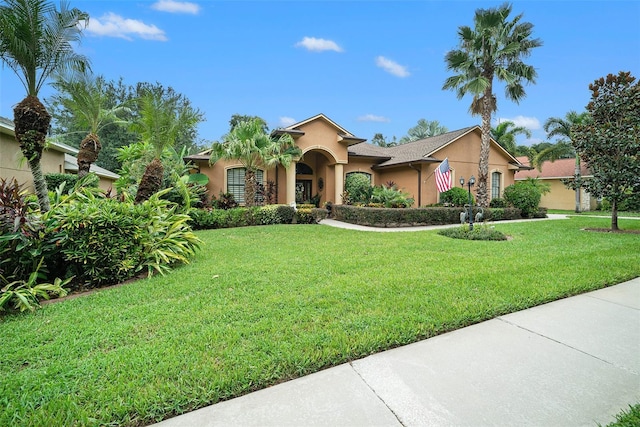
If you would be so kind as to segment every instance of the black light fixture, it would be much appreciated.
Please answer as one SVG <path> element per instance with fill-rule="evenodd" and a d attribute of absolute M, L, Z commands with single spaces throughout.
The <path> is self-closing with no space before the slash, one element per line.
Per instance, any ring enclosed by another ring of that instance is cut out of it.
<path fill-rule="evenodd" d="M 471 187 L 474 186 L 475 182 L 475 177 L 472 175 L 467 183 L 468 187 L 468 206 L 469 210 L 468 214 L 469 222 L 469 230 L 472 231 L 473 229 L 473 208 L 471 192 Z M 461 187 L 464 187 L 465 181 L 463 177 L 461 177 L 460 180 Z"/>

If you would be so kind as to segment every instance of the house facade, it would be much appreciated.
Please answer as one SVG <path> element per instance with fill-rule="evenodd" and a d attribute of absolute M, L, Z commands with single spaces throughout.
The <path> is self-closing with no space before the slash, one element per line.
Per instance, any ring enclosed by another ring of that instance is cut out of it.
<path fill-rule="evenodd" d="M 258 181 L 263 184 L 272 181 L 277 189 L 276 199 L 278 203 L 287 204 L 309 200 L 316 195 L 322 204 L 328 201 L 341 205 L 345 179 L 349 174 L 357 172 L 367 174 L 370 178 L 372 185 L 383 185 L 391 181 L 414 198 L 414 207 L 425 206 L 439 202 L 434 173 L 444 159 L 448 157 L 453 186 L 464 176 L 466 182 L 470 176 L 477 174 L 480 153 L 481 131 L 479 126 L 470 127 L 394 147 L 381 147 L 366 143 L 365 139 L 355 136 L 323 114 L 318 115 L 271 133 L 275 136 L 286 134 L 291 135 L 303 154 L 286 169 L 281 166 L 258 171 Z M 209 152 L 186 157 L 199 171 L 209 177 L 208 192 L 214 197 L 221 193 L 232 193 L 238 201 L 243 202 L 244 192 L 244 168 L 239 161 L 219 161 L 209 166 Z M 505 187 L 514 183 L 514 173 L 525 166 L 492 140 L 489 161 L 489 193 L 491 198 L 500 197 Z"/>
<path fill-rule="evenodd" d="M 28 165 L 16 140 L 13 122 L 7 119 L 0 118 L 0 178 L 8 180 L 14 178 L 28 190 L 33 192 L 33 177 Z M 69 173 L 78 174 L 77 160 L 74 156 L 78 154 L 78 149 L 56 142 L 50 142 L 43 152 L 41 160 L 41 167 L 44 174 L 53 173 Z M 100 179 L 99 186 L 106 191 L 110 189 L 119 175 L 92 164 L 90 171 L 96 173 Z"/>
<path fill-rule="evenodd" d="M 542 196 L 540 205 L 549 209 L 571 210 L 575 210 L 576 204 L 576 192 L 572 189 L 567 188 L 561 180 L 573 178 L 575 173 L 575 158 L 568 158 L 566 159 L 560 159 L 552 162 L 548 161 L 543 163 L 541 170 L 535 169 L 519 171 L 515 177 L 516 181 L 526 180 L 528 178 L 536 178 L 549 185 L 550 192 Z M 586 211 L 596 210 L 597 205 L 597 200 L 582 188 L 579 195 L 580 199 L 580 211 Z M 581 175 L 583 179 L 588 179 L 593 176 L 583 162 L 581 165 Z M 524 164 L 529 164 L 527 157 L 518 157 L 517 159 Z"/>

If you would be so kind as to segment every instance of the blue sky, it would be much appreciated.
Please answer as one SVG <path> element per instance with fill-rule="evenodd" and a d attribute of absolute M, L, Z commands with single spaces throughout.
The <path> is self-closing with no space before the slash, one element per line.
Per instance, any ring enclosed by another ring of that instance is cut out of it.
<path fill-rule="evenodd" d="M 502 2 L 480 1 L 243 1 L 112 0 L 70 1 L 70 5 L 87 12 L 92 17 L 79 50 L 90 58 L 94 73 L 131 85 L 144 81 L 170 86 L 187 97 L 207 118 L 199 127 L 199 139 L 214 142 L 227 132 L 232 114 L 256 115 L 265 119 L 272 130 L 323 113 L 358 137 L 371 139 L 375 133 L 401 138 L 419 119 L 436 120 L 452 130 L 481 123 L 480 118 L 469 115 L 470 96 L 458 101 L 454 92 L 441 90 L 448 75 L 444 60 L 446 52 L 457 47 L 457 27 L 472 24 L 475 9 L 497 6 Z M 519 143 L 529 144 L 547 139 L 541 126 L 548 117 L 561 117 L 571 110 L 583 111 L 590 97 L 588 86 L 596 78 L 626 70 L 640 79 L 640 1 L 515 1 L 512 15 L 524 13 L 524 20 L 534 24 L 534 35 L 545 43 L 526 60 L 538 70 L 537 84 L 526 87 L 527 97 L 517 105 L 503 98 L 503 86 L 497 85 L 498 109 L 493 120 L 511 120 L 532 130 L 532 140 L 520 139 Z M 0 70 L 0 116 L 13 118 L 12 107 L 24 97 L 24 89 L 9 68 Z M 48 86 L 41 93 L 41 99 L 52 94 Z"/>

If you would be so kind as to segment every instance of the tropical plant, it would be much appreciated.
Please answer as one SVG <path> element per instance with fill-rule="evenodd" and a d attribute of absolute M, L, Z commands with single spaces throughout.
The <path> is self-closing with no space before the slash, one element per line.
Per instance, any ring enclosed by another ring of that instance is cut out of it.
<path fill-rule="evenodd" d="M 261 168 L 267 168 L 278 165 L 288 168 L 293 160 L 299 158 L 302 153 L 290 135 L 286 133 L 276 138 L 268 135 L 264 130 L 264 122 L 257 117 L 248 121 L 243 121 L 237 124 L 225 138 L 225 142 L 217 142 L 213 144 L 209 161 L 212 165 L 221 160 L 237 160 L 245 167 L 244 205 L 248 207 L 255 205 L 255 197 L 257 185 L 256 171 Z"/>
<path fill-rule="evenodd" d="M 26 90 L 27 96 L 14 107 L 15 137 L 30 167 L 33 176 L 35 189 L 41 210 L 45 212 L 49 210 L 50 204 L 40 162 L 50 124 L 51 117 L 38 97 L 39 92 L 45 82 L 53 73 L 64 70 L 73 69 L 84 71 L 89 65 L 88 58 L 73 51 L 73 44 L 80 41 L 83 27 L 88 21 L 89 15 L 75 8 L 69 10 L 67 2 L 61 1 L 59 12 L 51 2 L 44 0 L 6 0 L 0 7 L 0 57 L 3 63 L 15 72 Z"/>
<path fill-rule="evenodd" d="M 345 180 L 345 192 L 347 196 L 347 200 L 342 200 L 346 204 L 365 204 L 369 202 L 373 190 L 371 184 L 370 176 L 363 173 L 349 173 Z"/>
<path fill-rule="evenodd" d="M 13 308 L 22 312 L 26 310 L 34 311 L 39 305 L 39 299 L 49 299 L 52 294 L 58 297 L 63 297 L 67 295 L 67 291 L 64 287 L 70 282 L 72 278 L 64 280 L 56 278 L 53 283 L 38 283 L 40 276 L 39 270 L 43 260 L 41 259 L 35 271 L 30 274 L 28 280 L 16 280 L 9 282 L 4 276 L 0 275 L 0 285 L 3 285 L 0 289 L 0 311 L 6 310 L 6 305 L 13 305 Z"/>
<path fill-rule="evenodd" d="M 491 114 L 497 110 L 497 102 L 493 90 L 494 78 L 505 83 L 505 97 L 517 103 L 525 96 L 523 83 L 534 83 L 537 74 L 533 66 L 523 63 L 522 58 L 528 57 L 533 49 L 543 44 L 540 40 L 532 38 L 533 24 L 526 22 L 521 22 L 523 15 L 519 15 L 508 21 L 513 6 L 507 3 L 495 8 L 476 10 L 474 20 L 475 27 L 461 26 L 458 31 L 460 42 L 459 48 L 449 51 L 446 55 L 447 69 L 458 73 L 446 79 L 442 89 L 455 90 L 460 100 L 467 94 L 474 96 L 470 107 L 471 114 L 482 116 L 482 133 L 477 188 L 478 204 L 483 207 L 488 207 L 488 191 L 487 187 L 491 130 Z"/>
<path fill-rule="evenodd" d="M 491 128 L 491 137 L 511 155 L 516 155 L 516 136 L 520 134 L 524 135 L 530 139 L 532 135 L 530 130 L 522 126 L 517 126 L 514 122 L 506 120 L 507 121 L 500 121 L 497 126 Z"/>
<path fill-rule="evenodd" d="M 591 119 L 585 123 L 579 124 L 572 127 L 574 145 L 582 160 L 588 164 L 593 177 L 584 184 L 591 195 L 606 198 L 611 204 L 611 230 L 618 230 L 618 205 L 629 194 L 640 194 L 640 83 L 628 72 L 621 72 L 616 75 L 610 74 L 606 77 L 595 80 L 589 87 L 592 93 L 587 109 Z"/>
<path fill-rule="evenodd" d="M 431 137 L 442 134 L 448 132 L 448 129 L 444 126 L 440 124 L 437 120 L 431 121 L 423 119 L 419 119 L 416 126 L 409 129 L 407 135 L 401 138 L 398 142 L 398 144 L 402 144 Z"/>
<path fill-rule="evenodd" d="M 80 143 L 77 159 L 78 167 L 78 177 L 81 178 L 88 174 L 92 163 L 96 161 L 102 147 L 98 133 L 103 127 L 113 124 L 125 124 L 129 122 L 120 119 L 119 115 L 128 108 L 124 105 L 114 105 L 109 108 L 110 98 L 107 92 L 107 85 L 103 76 L 96 77 L 89 73 L 68 73 L 58 75 L 53 85 L 58 90 L 58 94 L 53 97 L 56 104 L 62 106 L 71 116 L 79 128 L 85 129 L 89 132 Z"/>
<path fill-rule="evenodd" d="M 378 146 L 383 147 L 391 147 L 396 146 L 399 144 L 398 143 L 395 136 L 390 140 L 389 140 L 381 133 L 376 133 L 371 140 L 371 143 Z"/>
<path fill-rule="evenodd" d="M 177 139 L 185 129 L 191 128 L 204 119 L 201 113 L 188 103 L 184 103 L 181 96 L 173 93 L 166 97 L 163 91 L 155 90 L 145 90 L 138 101 L 139 119 L 133 123 L 132 128 L 140 133 L 143 143 L 149 143 L 153 150 L 153 159 L 147 165 L 138 187 L 135 199 L 136 204 L 148 199 L 162 188 L 164 169 L 161 159 L 163 151 L 168 147 L 173 147 Z"/>
<path fill-rule="evenodd" d="M 540 171 L 544 162 L 548 161 L 552 162 L 561 158 L 566 158 L 575 157 L 575 164 L 573 184 L 575 192 L 575 212 L 581 212 L 581 189 L 582 185 L 581 174 L 581 165 L 580 158 L 572 144 L 573 138 L 573 134 L 572 130 L 573 126 L 585 123 L 589 120 L 588 112 L 578 113 L 571 111 L 566 114 L 564 119 L 555 117 L 551 117 L 545 122 L 544 127 L 548 137 L 558 136 L 562 138 L 566 138 L 549 147 L 540 150 L 533 159 L 532 166 L 537 167 Z"/>
<path fill-rule="evenodd" d="M 374 187 L 370 199 L 371 202 L 380 204 L 386 208 L 408 208 L 414 203 L 414 199 L 410 197 L 410 194 L 400 190 L 395 186 L 385 186 L 383 185 Z"/>

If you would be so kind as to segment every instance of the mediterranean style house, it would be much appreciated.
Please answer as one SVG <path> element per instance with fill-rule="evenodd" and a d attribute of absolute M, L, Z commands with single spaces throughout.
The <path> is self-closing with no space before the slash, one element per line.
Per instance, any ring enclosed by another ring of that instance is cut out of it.
<path fill-rule="evenodd" d="M 0 178 L 8 180 L 14 178 L 28 189 L 33 192 L 33 177 L 26 161 L 21 161 L 23 156 L 18 143 L 15 138 L 14 126 L 13 121 L 0 117 Z M 56 142 L 49 142 L 48 146 L 43 152 L 41 163 L 43 174 L 54 173 L 69 173 L 78 174 L 77 159 L 73 156 L 78 154 L 78 149 Z M 114 182 L 118 179 L 119 175 L 92 164 L 90 171 L 96 173 L 100 179 L 99 187 L 105 190 L 112 188 Z"/>
<path fill-rule="evenodd" d="M 551 162 L 544 162 L 540 171 L 534 168 L 530 170 L 523 170 L 517 173 L 515 177 L 516 181 L 526 180 L 528 178 L 536 178 L 549 185 L 550 192 L 542 196 L 540 205 L 549 209 L 575 210 L 576 204 L 576 194 L 574 190 L 568 188 L 563 184 L 562 179 L 566 179 L 573 178 L 575 173 L 575 158 L 570 158 L 566 159 L 561 159 Z M 580 211 L 586 211 L 596 210 L 597 205 L 597 200 L 582 188 L 580 191 Z M 582 161 L 581 168 L 581 175 L 583 179 L 588 179 L 592 177 L 591 173 Z M 527 157 L 516 157 L 520 162 L 527 165 L 530 163 Z"/>
<path fill-rule="evenodd" d="M 271 180 L 275 185 L 277 203 L 289 204 L 309 200 L 314 196 L 319 197 L 321 205 L 328 201 L 341 205 L 345 179 L 350 173 L 363 173 L 369 176 L 372 185 L 383 185 L 391 181 L 414 198 L 414 208 L 437 203 L 439 199 L 434 172 L 444 159 L 448 158 L 454 187 L 463 177 L 466 183 L 471 175 L 477 175 L 480 151 L 481 131 L 478 125 L 393 147 L 381 147 L 366 143 L 365 139 L 355 136 L 323 114 L 318 115 L 272 132 L 274 136 L 289 134 L 304 154 L 287 169 L 280 166 L 258 171 L 257 176 L 259 182 L 265 184 Z M 185 161 L 190 161 L 200 173 L 209 177 L 208 190 L 210 195 L 216 196 L 220 193 L 232 193 L 240 203 L 244 203 L 244 168 L 239 161 L 218 161 L 213 165 L 209 165 L 209 151 L 185 157 Z M 489 159 L 489 180 L 488 185 L 490 198 L 500 198 L 505 187 L 514 183 L 515 171 L 528 168 L 492 140 Z"/>

